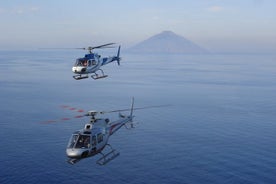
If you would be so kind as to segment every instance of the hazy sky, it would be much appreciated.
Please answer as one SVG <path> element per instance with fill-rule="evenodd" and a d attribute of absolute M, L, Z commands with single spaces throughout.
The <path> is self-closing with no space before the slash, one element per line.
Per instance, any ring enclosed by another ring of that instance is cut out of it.
<path fill-rule="evenodd" d="M 246 51 L 276 52 L 276 0 L 96 0 L 0 0 L 0 49 L 21 49 L 19 48 L 31 49 L 41 47 L 80 47 L 101 44 L 108 42 L 113 42 L 120 43 L 126 47 L 130 46 L 151 36 L 165 30 L 170 30 L 212 51 Z"/>

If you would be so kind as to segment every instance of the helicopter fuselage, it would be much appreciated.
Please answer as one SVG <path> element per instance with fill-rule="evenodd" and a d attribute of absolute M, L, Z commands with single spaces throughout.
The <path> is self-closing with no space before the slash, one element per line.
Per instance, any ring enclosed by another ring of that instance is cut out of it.
<path fill-rule="evenodd" d="M 120 119 L 113 122 L 109 122 L 109 119 L 96 119 L 89 123 L 85 125 L 84 129 L 74 132 L 71 137 L 68 144 L 66 151 L 66 153 L 69 158 L 68 162 L 72 164 L 73 164 L 81 159 L 88 157 L 90 157 L 102 152 L 102 151 L 107 145 L 111 146 L 108 143 L 108 141 L 109 137 L 127 123 L 132 121 L 133 116 L 124 116 L 120 114 Z"/>
<path fill-rule="evenodd" d="M 101 67 L 102 66 L 110 63 L 116 60 L 119 66 L 120 56 L 119 58 L 120 50 L 120 46 L 118 50 L 117 56 L 113 56 L 105 57 L 101 58 L 101 57 L 99 54 L 90 52 L 91 53 L 86 54 L 83 58 L 78 58 L 72 68 L 72 72 L 78 75 L 72 76 L 77 80 L 87 78 L 88 78 L 88 74 L 93 73 L 94 75 L 90 76 L 94 79 L 97 79 L 106 77 L 108 76 L 104 74 L 103 70 L 100 69 Z M 101 74 L 96 73 L 97 71 L 101 71 Z M 84 75 L 86 76 L 81 76 Z"/>
<path fill-rule="evenodd" d="M 72 68 L 73 73 L 78 74 L 84 74 L 93 73 L 97 71 L 103 64 L 103 59 L 100 59 L 100 56 L 97 54 L 91 53 L 93 54 L 86 54 L 85 57 L 76 59 L 75 65 Z"/>
<path fill-rule="evenodd" d="M 90 116 L 90 121 L 85 125 L 83 129 L 74 132 L 71 137 L 66 148 L 66 154 L 68 158 L 68 163 L 72 164 L 76 163 L 82 159 L 93 156 L 99 154 L 103 156 L 97 160 L 97 164 L 104 165 L 118 156 L 119 152 L 112 148 L 110 144 L 108 144 L 109 137 L 119 130 L 123 125 L 127 129 L 135 128 L 135 124 L 133 120 L 135 116 L 133 114 L 134 110 L 139 110 L 151 108 L 156 108 L 170 106 L 168 105 L 150 106 L 138 107 L 134 108 L 134 97 L 132 97 L 131 105 L 130 108 L 124 109 L 119 109 L 107 111 L 98 111 L 92 110 L 83 115 L 75 116 L 75 118 L 78 118 L 86 116 Z M 111 113 L 115 113 L 119 111 L 119 119 L 112 121 L 108 119 L 96 118 L 96 115 L 101 114 Z M 127 116 L 120 113 L 124 111 L 131 111 Z M 106 147 L 108 147 L 112 150 L 106 153 Z M 57 122 L 52 120 L 48 121 L 46 123 Z M 79 108 L 78 112 L 83 112 L 83 110 Z M 67 109 L 74 110 L 77 108 L 71 108 L 71 107 Z M 69 107 L 68 105 L 64 107 Z"/>

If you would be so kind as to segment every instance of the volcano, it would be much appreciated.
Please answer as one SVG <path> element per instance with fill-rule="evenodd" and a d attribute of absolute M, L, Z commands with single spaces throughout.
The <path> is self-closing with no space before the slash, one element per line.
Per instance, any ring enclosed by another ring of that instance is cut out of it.
<path fill-rule="evenodd" d="M 179 35 L 178 35 L 171 31 L 164 31 L 151 37 L 143 41 L 128 49 L 129 52 L 136 53 L 156 53 L 175 54 L 204 54 L 208 53 L 208 51 L 189 40 Z"/>

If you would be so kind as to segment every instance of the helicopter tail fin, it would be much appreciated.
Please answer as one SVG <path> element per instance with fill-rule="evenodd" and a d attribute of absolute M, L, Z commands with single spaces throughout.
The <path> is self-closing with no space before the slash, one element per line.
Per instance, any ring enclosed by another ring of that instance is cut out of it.
<path fill-rule="evenodd" d="M 133 120 L 134 116 L 133 114 L 134 106 L 134 97 L 132 97 L 131 106 L 130 111 L 130 115 L 128 116 L 129 120 L 126 124 L 125 122 L 125 127 L 126 129 L 130 129 L 134 128 L 134 124 Z"/>
<path fill-rule="evenodd" d="M 119 46 L 116 59 L 119 66 L 120 64 L 120 58 L 121 60 L 120 55 L 120 50 L 121 46 Z"/>
<path fill-rule="evenodd" d="M 130 116 L 131 120 L 132 122 L 132 120 L 134 116 L 133 117 L 134 104 L 134 97 L 132 97 L 131 107 L 130 111 L 131 109 L 130 114 Z"/>

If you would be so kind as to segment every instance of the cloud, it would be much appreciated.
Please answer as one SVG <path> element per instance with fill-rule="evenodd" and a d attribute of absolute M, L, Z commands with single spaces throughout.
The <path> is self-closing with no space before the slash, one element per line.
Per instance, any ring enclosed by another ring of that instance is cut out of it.
<path fill-rule="evenodd" d="M 153 16 L 152 19 L 153 20 L 155 21 L 160 20 L 160 17 L 158 16 Z"/>
<path fill-rule="evenodd" d="M 6 10 L 2 8 L 0 8 L 0 14 L 2 14 L 6 12 Z"/>
<path fill-rule="evenodd" d="M 31 6 L 30 8 L 29 6 L 29 10 L 32 12 L 38 12 L 40 8 L 35 6 Z"/>
<path fill-rule="evenodd" d="M 21 7 L 15 8 L 15 12 L 16 14 L 31 13 L 38 12 L 39 10 L 39 8 L 35 6 L 30 6 L 26 7 Z"/>
<path fill-rule="evenodd" d="M 221 12 L 224 8 L 221 6 L 212 6 L 208 8 L 208 11 L 213 12 Z"/>
<path fill-rule="evenodd" d="M 39 7 L 35 6 L 22 6 L 18 7 L 15 7 L 11 10 L 10 11 L 8 10 L 5 12 L 10 12 L 14 14 L 23 15 L 21 14 L 35 13 L 39 11 Z"/>
<path fill-rule="evenodd" d="M 25 12 L 23 8 L 15 8 L 12 12 L 16 14 L 23 14 Z"/>

